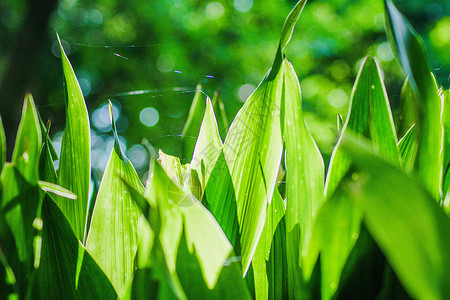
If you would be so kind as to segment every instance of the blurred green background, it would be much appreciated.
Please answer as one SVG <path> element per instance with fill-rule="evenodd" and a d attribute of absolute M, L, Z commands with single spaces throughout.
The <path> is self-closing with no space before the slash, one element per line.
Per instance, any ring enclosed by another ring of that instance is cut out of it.
<path fill-rule="evenodd" d="M 58 147 L 64 125 L 64 93 L 59 51 L 55 31 L 59 34 L 79 80 L 91 116 L 92 136 L 92 165 L 98 178 L 106 164 L 113 141 L 111 137 L 108 112 L 105 105 L 109 98 L 114 104 L 119 132 L 128 155 L 142 176 L 148 167 L 148 155 L 141 144 L 144 137 L 154 146 L 169 154 L 182 156 L 181 134 L 198 82 L 204 93 L 212 97 L 216 90 L 220 91 L 230 121 L 272 65 L 278 43 L 279 35 L 285 18 L 296 2 L 292 0 L 146 0 L 65 0 L 59 1 L 1 0 L 0 8 L 0 107 L 8 138 L 8 148 L 12 148 L 23 96 L 26 91 L 32 92 L 44 121 L 52 120 L 52 138 Z M 337 113 L 345 118 L 352 87 L 358 68 L 358 62 L 367 55 L 376 56 L 381 64 L 389 97 L 395 113 L 404 76 L 393 56 L 384 33 L 383 0 L 335 0 L 331 1 L 309 0 L 304 9 L 286 52 L 298 75 L 302 89 L 303 101 L 307 124 L 326 159 L 330 156 L 334 140 Z M 450 0 L 396 1 L 397 5 L 424 39 L 431 67 L 439 84 L 449 89 Z"/>

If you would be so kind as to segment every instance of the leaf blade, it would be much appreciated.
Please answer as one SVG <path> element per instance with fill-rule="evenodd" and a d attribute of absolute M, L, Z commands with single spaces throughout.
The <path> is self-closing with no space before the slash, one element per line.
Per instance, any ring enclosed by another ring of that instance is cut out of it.
<path fill-rule="evenodd" d="M 68 199 L 61 198 L 57 203 L 71 225 L 78 239 L 84 242 L 86 237 L 86 227 L 89 198 L 90 170 L 90 132 L 89 117 L 83 95 L 81 89 L 69 60 L 65 53 L 58 35 L 65 83 L 66 101 L 66 127 L 63 134 L 59 169 L 58 184 L 76 194 L 78 199 L 75 201 Z"/>

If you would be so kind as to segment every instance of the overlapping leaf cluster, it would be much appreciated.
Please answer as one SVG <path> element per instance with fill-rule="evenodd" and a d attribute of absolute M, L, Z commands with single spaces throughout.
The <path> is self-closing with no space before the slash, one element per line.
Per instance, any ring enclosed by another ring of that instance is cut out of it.
<path fill-rule="evenodd" d="M 204 100 L 199 92 L 195 97 L 184 132 L 197 136 L 196 144 L 186 141 L 185 154 L 193 159 L 183 166 L 179 158 L 161 153 L 151 161 L 148 181 L 143 185 L 119 144 L 115 124 L 111 121 L 115 142 L 97 194 L 90 196 L 90 135 L 88 114 L 78 81 L 62 46 L 61 52 L 66 91 L 66 124 L 59 159 L 48 135 L 50 125 L 43 125 L 31 96 L 27 94 L 11 162 L 6 162 L 4 133 L 0 127 L 0 297 L 51 299 L 67 298 L 82 299 L 250 299 L 365 298 L 369 297 L 390 298 L 404 296 L 423 299 L 444 299 L 450 292 L 450 277 L 449 162 L 450 107 L 447 92 L 439 91 L 427 63 L 422 42 L 409 24 L 390 1 L 385 2 L 387 35 L 407 77 L 401 96 L 401 123 L 395 125 L 379 64 L 369 56 L 362 61 L 352 92 L 348 113 L 327 168 L 303 118 L 300 84 L 294 69 L 283 53 L 306 1 L 300 0 L 287 17 L 272 67 L 228 127 L 220 96 Z M 55 161 L 59 161 L 59 170 L 55 170 Z M 110 116 L 114 121 L 111 103 Z"/>

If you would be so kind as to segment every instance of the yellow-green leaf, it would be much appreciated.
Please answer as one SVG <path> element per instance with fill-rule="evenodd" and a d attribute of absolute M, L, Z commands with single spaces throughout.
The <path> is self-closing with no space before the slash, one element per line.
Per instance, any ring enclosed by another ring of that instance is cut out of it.
<path fill-rule="evenodd" d="M 212 103 L 210 98 L 207 96 L 207 103 L 205 112 L 196 144 L 194 149 L 194 153 L 190 164 L 191 168 L 196 170 L 202 187 L 203 192 L 205 188 L 210 175 L 214 167 L 218 157 L 222 150 L 222 142 L 219 134 L 217 122 L 214 112 Z"/>
<path fill-rule="evenodd" d="M 86 248 L 110 280 L 116 291 L 119 297 L 123 296 L 127 287 L 131 281 L 133 277 L 135 266 L 135 257 L 139 241 L 138 236 L 138 221 L 142 213 L 133 200 L 124 181 L 131 185 L 134 189 L 143 193 L 143 187 L 131 163 L 125 156 L 120 148 L 119 142 L 112 115 L 112 106 L 110 102 L 110 112 L 115 140 L 115 144 L 113 148 L 100 185 L 95 204 L 86 244 Z"/>

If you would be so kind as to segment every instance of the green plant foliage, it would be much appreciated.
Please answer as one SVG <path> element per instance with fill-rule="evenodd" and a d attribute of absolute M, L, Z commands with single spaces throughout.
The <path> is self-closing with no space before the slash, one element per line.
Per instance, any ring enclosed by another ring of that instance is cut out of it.
<path fill-rule="evenodd" d="M 188 117 L 181 134 L 183 142 L 184 148 L 184 158 L 191 159 L 194 151 L 197 136 L 198 136 L 202 121 L 204 112 L 206 107 L 206 103 L 203 96 L 200 83 L 197 86 L 195 95 L 189 112 Z"/>
<path fill-rule="evenodd" d="M 280 234 L 275 237 L 275 233 L 278 227 L 285 226 L 285 223 L 280 223 L 281 219 L 285 216 L 285 209 L 283 201 L 277 188 L 276 188 L 267 212 L 265 225 L 256 249 L 254 257 L 252 261 L 256 299 L 280 299 L 283 295 L 282 285 L 283 275 L 283 270 L 286 276 L 287 271 L 286 266 L 283 266 L 283 254 L 286 261 L 285 247 L 276 246 L 275 243 L 279 243 L 287 239 Z M 277 268 L 272 268 L 275 264 Z M 270 265 L 268 263 L 271 258 Z M 271 292 L 269 297 L 269 289 Z"/>
<path fill-rule="evenodd" d="M 287 18 L 284 24 L 277 53 L 272 67 L 254 92 L 246 101 L 244 105 L 237 114 L 230 127 L 224 143 L 224 153 L 231 176 L 236 196 L 237 206 L 237 213 L 240 226 L 243 267 L 244 275 L 247 272 L 261 233 L 263 229 L 267 207 L 271 201 L 282 153 L 282 141 L 280 115 L 284 79 L 282 70 L 280 72 L 282 51 L 287 44 L 291 36 L 296 22 L 306 1 L 299 1 Z"/>
<path fill-rule="evenodd" d="M 450 292 L 448 282 L 450 267 L 450 256 L 447 250 L 450 246 L 450 221 L 443 211 L 421 187 L 415 178 L 409 177 L 396 167 L 390 164 L 374 154 L 367 145 L 351 136 L 344 139 L 343 148 L 352 158 L 358 171 L 357 180 L 349 183 L 346 191 L 362 208 L 366 225 L 389 261 L 392 267 L 412 297 L 423 299 L 444 299 Z"/>
<path fill-rule="evenodd" d="M 381 155 L 394 163 L 399 162 L 396 145 L 397 139 L 394 129 L 393 119 L 384 85 L 381 77 L 381 73 L 378 65 L 373 58 L 366 58 L 362 64 L 355 82 L 350 102 L 348 115 L 341 134 L 341 138 L 347 129 L 347 128 L 360 135 L 371 136 L 375 146 Z M 350 165 L 350 160 L 340 148 L 340 138 L 333 151 L 328 170 L 325 187 L 327 197 L 331 195 L 338 184 L 347 171 Z"/>
<path fill-rule="evenodd" d="M 8 226 L 14 240 L 16 246 L 18 257 L 18 262 L 11 261 L 13 270 L 19 274 L 26 276 L 30 274 L 34 267 L 33 243 L 36 231 L 33 227 L 33 222 L 38 216 L 38 209 L 39 203 L 42 198 L 37 187 L 29 183 L 18 168 L 14 165 L 10 163 L 5 163 L 0 177 L 2 194 L 0 204 L 1 202 L 2 216 L 6 222 L 3 226 Z M 20 288 L 26 287 L 26 281 L 22 278 L 18 278 Z M 11 256 L 6 258 L 12 258 Z"/>
<path fill-rule="evenodd" d="M 408 22 L 401 14 L 390 0 L 385 1 L 385 14 L 386 28 L 389 41 L 397 56 L 407 76 L 415 98 L 421 107 L 421 112 L 417 123 L 420 142 L 418 152 L 417 163 L 416 163 L 420 178 L 430 193 L 436 201 L 440 201 L 442 194 L 443 143 L 442 114 L 442 101 L 444 100 L 439 97 L 438 90 L 434 77 L 430 70 L 426 57 L 422 41 Z"/>
<path fill-rule="evenodd" d="M 408 130 L 405 134 L 400 140 L 397 145 L 398 150 L 401 160 L 401 164 L 405 171 L 409 173 L 412 171 L 417 152 L 416 128 L 414 123 Z"/>
<path fill-rule="evenodd" d="M 61 198 L 57 203 L 73 228 L 75 234 L 79 240 L 84 241 L 87 233 L 85 230 L 86 226 L 89 197 L 90 171 L 90 133 L 89 118 L 86 106 L 79 83 L 78 82 L 73 69 L 63 48 L 58 36 L 62 62 L 65 86 L 66 127 L 63 134 L 58 181 L 59 185 L 73 192 L 77 197 L 76 201 L 69 199 Z"/>
<path fill-rule="evenodd" d="M 449 90 L 438 89 L 428 65 L 421 40 L 390 0 L 385 0 L 386 28 L 391 45 L 407 76 L 394 82 L 386 75 L 388 87 L 404 82 L 402 89 L 392 113 L 379 62 L 370 56 L 361 60 L 345 118 L 337 114 L 337 141 L 330 158 L 315 124 L 320 117 L 308 112 L 312 78 L 300 80 L 284 53 L 306 1 L 299 0 L 286 19 L 272 66 L 229 125 L 224 103 L 218 91 L 211 100 L 199 84 L 181 136 L 182 155 L 156 148 L 144 141 L 151 158 L 147 178 L 140 178 L 126 154 L 133 157 L 119 142 L 121 116 L 113 116 L 113 103 L 108 103 L 114 144 L 101 180 L 90 187 L 90 123 L 80 85 L 58 37 L 61 52 L 66 96 L 66 127 L 62 139 L 60 164 L 50 136 L 50 121 L 45 126 L 30 94 L 26 94 L 11 163 L 6 162 L 6 141 L 0 119 L 0 299 L 344 299 L 363 298 L 386 299 L 443 299 L 450 294 L 450 188 L 450 119 Z M 209 15 L 224 8 L 225 3 L 211 2 L 205 8 Z M 322 15 L 328 4 L 320 1 L 311 5 L 317 15 Z M 171 102 L 164 117 L 179 118 L 177 109 Z M 193 91 L 178 87 L 173 92 L 189 93 Z M 215 76 L 207 75 L 202 82 L 206 83 Z M 330 105 L 334 94 L 327 94 Z M 323 97 L 321 84 L 317 96 Z M 305 92 L 302 100 L 300 81 Z M 243 22 L 237 14 L 235 22 Z M 96 199 L 90 206 L 88 198 Z M 178 14 L 179 3 L 173 13 Z"/>
<path fill-rule="evenodd" d="M 311 239 L 313 221 L 318 209 L 324 198 L 323 194 L 324 184 L 324 163 L 320 152 L 305 125 L 303 118 L 299 83 L 292 66 L 288 61 L 284 59 L 282 67 L 284 71 L 284 84 L 283 88 L 284 102 L 284 135 L 286 151 L 286 194 L 287 198 L 286 213 L 286 237 L 289 272 L 289 277 L 291 281 L 291 296 L 299 293 L 302 287 L 298 268 L 304 264 Z"/>
<path fill-rule="evenodd" d="M 42 138 L 38 113 L 31 94 L 25 96 L 21 120 L 17 134 L 16 141 L 12 157 L 12 163 L 15 164 L 24 177 L 34 185 L 38 179 L 38 158 L 42 142 Z"/>
<path fill-rule="evenodd" d="M 212 213 L 231 243 L 235 254 L 240 256 L 241 250 L 239 228 L 236 203 L 236 198 L 231 176 L 223 152 L 221 152 L 213 169 L 205 189 L 204 200 L 203 202 L 206 208 Z"/>
<path fill-rule="evenodd" d="M 218 127 L 211 99 L 207 97 L 206 109 L 195 146 L 193 156 L 190 165 L 192 169 L 196 170 L 202 187 L 202 192 L 205 188 L 207 182 L 218 157 L 222 150 L 222 142 L 219 134 Z"/>
<path fill-rule="evenodd" d="M 0 172 L 3 167 L 3 166 L 6 161 L 6 139 L 2 120 L 0 116 Z"/>
<path fill-rule="evenodd" d="M 45 197 L 42 206 L 42 245 L 39 269 L 35 276 L 35 289 L 38 293 L 34 293 L 32 298 L 39 299 L 45 298 L 50 299 L 58 299 L 62 298 L 67 299 L 115 299 L 117 295 L 113 287 L 107 277 L 93 259 L 75 235 L 67 220 L 59 208 L 49 197 Z"/>
<path fill-rule="evenodd" d="M 113 285 L 119 297 L 123 296 L 126 288 L 132 280 L 135 266 L 135 257 L 139 241 L 138 238 L 138 222 L 141 212 L 132 199 L 127 188 L 123 182 L 124 179 L 136 190 L 143 192 L 143 187 L 132 165 L 123 153 L 120 147 L 112 113 L 112 106 L 110 102 L 110 113 L 115 141 L 96 199 L 86 244 L 86 248 L 108 277 Z"/>

